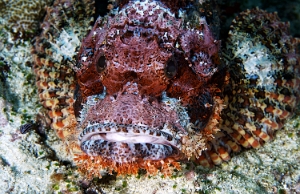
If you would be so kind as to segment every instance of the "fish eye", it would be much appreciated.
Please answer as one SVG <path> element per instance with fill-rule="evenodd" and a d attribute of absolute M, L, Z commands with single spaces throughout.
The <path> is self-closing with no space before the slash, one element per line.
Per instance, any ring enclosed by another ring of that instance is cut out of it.
<path fill-rule="evenodd" d="M 96 69 L 98 73 L 99 73 L 103 72 L 106 68 L 107 64 L 106 66 L 106 60 L 105 56 L 101 56 L 98 60 L 96 64 Z"/>
<path fill-rule="evenodd" d="M 177 63 L 173 57 L 167 62 L 167 63 L 164 69 L 164 72 L 167 78 L 171 79 L 171 78 L 175 77 L 175 76 L 177 73 L 178 67 Z"/>

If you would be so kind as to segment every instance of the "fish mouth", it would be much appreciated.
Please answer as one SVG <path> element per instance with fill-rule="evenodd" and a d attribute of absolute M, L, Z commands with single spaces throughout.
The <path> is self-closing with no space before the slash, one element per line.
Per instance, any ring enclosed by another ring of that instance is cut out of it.
<path fill-rule="evenodd" d="M 180 146 L 179 140 L 168 133 L 155 128 L 143 125 L 129 124 L 100 123 L 87 126 L 79 136 L 82 150 L 89 155 L 94 156 L 98 156 L 121 163 L 128 162 L 133 162 L 140 159 L 147 160 L 160 160 L 169 157 L 178 157 Z"/>

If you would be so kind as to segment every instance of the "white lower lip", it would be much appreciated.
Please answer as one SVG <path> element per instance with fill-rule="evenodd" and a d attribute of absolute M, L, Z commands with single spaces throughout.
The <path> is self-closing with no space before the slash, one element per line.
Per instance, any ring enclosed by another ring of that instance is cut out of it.
<path fill-rule="evenodd" d="M 133 143 L 150 143 L 167 145 L 171 145 L 170 143 L 162 138 L 155 137 L 147 135 L 137 135 L 125 133 L 99 133 L 94 135 L 89 139 L 94 140 L 101 139 L 112 142 L 116 142 Z"/>
<path fill-rule="evenodd" d="M 145 126 L 137 125 L 118 125 L 114 123 L 104 124 L 95 124 L 91 125 L 84 129 L 82 133 L 78 136 L 81 143 L 90 140 L 102 140 L 110 142 L 115 142 L 132 143 L 134 144 L 143 143 L 166 145 L 178 148 L 180 147 L 179 139 L 172 137 L 172 140 L 167 140 L 172 136 L 171 134 L 161 130 Z"/>

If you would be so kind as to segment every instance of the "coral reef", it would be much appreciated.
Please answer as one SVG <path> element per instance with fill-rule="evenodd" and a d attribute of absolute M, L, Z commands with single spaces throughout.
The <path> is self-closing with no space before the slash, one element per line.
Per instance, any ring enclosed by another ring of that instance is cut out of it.
<path fill-rule="evenodd" d="M 75 132 L 79 133 L 72 139 L 66 138 L 69 133 L 75 131 L 64 131 L 41 128 L 26 128 L 26 126 L 39 124 L 34 122 L 34 116 L 39 109 L 34 80 L 31 70 L 30 44 L 28 40 L 13 41 L 9 32 L 6 16 L 0 15 L 0 106 L 0 167 L 1 187 L 4 192 L 11 193 L 165 193 L 217 193 L 221 192 L 228 193 L 295 193 L 299 192 L 300 169 L 298 164 L 300 156 L 299 120 L 297 116 L 285 123 L 283 129 L 276 132 L 276 137 L 272 141 L 258 149 L 253 149 L 237 154 L 231 160 L 211 169 L 197 166 L 187 161 L 181 162 L 181 170 L 171 172 L 174 167 L 162 164 L 158 164 L 164 174 L 172 174 L 170 178 L 164 178 L 159 172 L 157 176 L 145 176 L 145 171 L 139 171 L 137 176 L 122 176 L 108 175 L 103 171 L 99 172 L 99 158 L 86 157 L 90 170 L 101 173 L 102 179 L 95 178 L 91 180 L 87 180 L 85 175 L 79 174 L 75 167 L 70 165 L 73 159 L 64 148 L 65 143 L 72 147 L 71 142 L 76 142 L 82 129 Z M 78 48 L 82 38 L 88 30 L 89 22 L 84 23 L 90 15 L 85 15 L 84 6 L 75 6 L 71 13 L 61 18 L 54 16 L 48 24 L 47 36 L 41 33 L 42 39 L 38 39 L 39 45 L 45 47 L 39 52 L 34 52 L 35 59 L 46 59 L 55 61 L 64 65 L 66 60 L 71 62 L 70 67 L 74 66 Z M 272 56 L 272 62 L 277 58 L 287 59 L 280 55 L 271 55 L 268 47 L 255 53 L 260 58 L 253 58 L 253 53 L 243 52 L 237 47 L 228 41 L 228 50 L 225 50 L 222 60 L 233 69 L 229 71 L 232 78 L 226 77 L 227 89 L 234 86 L 235 90 L 240 87 L 237 83 L 248 79 L 244 77 L 235 77 L 235 71 L 244 76 L 258 70 L 246 68 L 240 62 L 266 61 L 264 56 Z M 167 97 L 165 93 L 157 100 L 179 114 L 180 126 L 188 126 L 189 111 L 175 98 Z M 79 122 L 83 121 L 88 110 L 96 103 L 104 99 L 106 95 L 105 90 L 101 94 L 87 97 L 87 102 L 82 108 L 81 115 Z M 248 32 L 248 28 L 239 36 L 238 30 L 233 27 L 231 33 L 240 38 L 234 40 L 243 40 L 247 42 L 253 40 Z M 197 28 L 198 16 L 194 18 L 182 17 L 182 23 L 188 28 Z M 192 143 L 199 142 L 200 147 L 204 140 L 194 132 L 189 135 L 186 143 Z M 61 5 L 69 2 L 60 0 L 61 4 L 57 3 L 47 9 L 50 13 L 55 13 L 55 7 L 62 9 Z M 243 107 L 237 107 L 236 102 L 224 98 L 225 102 L 230 104 L 244 115 Z M 232 109 L 224 107 L 221 103 L 220 111 L 235 113 Z M 39 118 L 47 120 L 48 111 L 40 113 Z M 277 16 L 271 14 L 282 28 L 285 29 L 286 25 L 279 22 Z M 253 10 L 248 13 L 256 13 L 263 16 L 268 13 Z M 264 47 L 250 44 L 244 44 L 244 48 L 250 45 L 255 49 Z M 40 69 L 44 68 L 48 71 L 54 70 L 59 66 L 53 66 L 52 68 L 36 67 Z M 269 70 L 278 75 L 277 79 L 283 79 L 277 71 Z M 252 82 L 250 89 L 256 88 L 261 89 L 259 85 L 254 86 Z M 64 118 L 55 116 L 50 122 Z M 272 119 L 272 114 L 267 114 L 265 119 Z M 3 1 L 0 1 L 0 8 L 3 12 Z M 192 25 L 187 24 L 190 19 L 194 20 Z M 288 44 L 288 54 L 293 46 Z M 63 141 L 57 138 L 55 132 L 59 134 Z M 278 89 L 285 89 L 286 85 L 281 85 Z M 24 129 L 25 134 L 21 134 L 19 129 Z M 227 90 L 226 94 L 232 96 L 231 92 Z M 78 20 L 77 13 L 83 16 Z M 246 58 L 245 56 L 251 56 L 252 60 Z M 78 5 L 78 1 L 70 3 Z M 248 83 L 241 87 L 249 87 Z M 219 136 L 215 140 L 223 140 Z M 215 141 L 208 144 L 214 146 Z M 44 89 L 39 92 L 52 90 Z M 287 40 L 294 39 L 287 36 Z M 213 113 L 219 115 L 218 110 Z M 254 96 L 261 101 L 258 95 Z M 272 102 L 273 107 L 278 105 Z M 242 101 L 241 97 L 237 94 L 238 98 Z M 164 172 L 165 168 L 171 170 Z M 45 82 L 52 79 L 46 78 Z M 43 18 L 35 18 L 39 21 Z M 217 77 L 221 74 L 217 74 L 213 77 Z M 233 26 L 243 25 L 240 23 Z M 285 75 L 284 79 L 290 78 Z M 241 17 L 235 20 L 240 21 Z M 68 74 L 69 77 L 75 74 Z M 219 83 L 215 78 L 214 82 Z M 69 28 L 74 26 L 74 30 Z M 260 35 L 260 30 L 256 33 Z M 57 79 L 53 79 L 56 84 Z M 227 119 L 226 115 L 222 117 Z M 63 44 L 59 44 L 62 40 Z"/>
<path fill-rule="evenodd" d="M 53 0 L 32 0 L 34 1 L 19 0 L 13 1 L 1 0 L 1 15 L 3 14 L 4 17 L 7 17 L 8 22 L 8 26 L 7 26 L 13 35 L 14 40 L 19 38 L 24 39 L 32 38 L 37 34 L 41 20 L 45 13 L 45 7 L 51 4 Z"/>
<path fill-rule="evenodd" d="M 276 12 L 281 20 L 282 21 L 290 23 L 290 34 L 295 37 L 300 37 L 299 29 L 300 25 L 300 11 L 298 6 L 300 2 L 299 0 L 291 1 L 269 0 L 260 1 L 262 0 L 247 1 L 230 0 L 225 1 L 217 1 L 221 4 L 218 6 L 222 7 L 221 14 L 221 18 L 223 26 L 224 31 L 224 35 L 227 34 L 229 25 L 233 19 L 236 15 L 238 13 L 247 9 L 254 9 L 258 7 L 263 10 L 270 12 Z"/>

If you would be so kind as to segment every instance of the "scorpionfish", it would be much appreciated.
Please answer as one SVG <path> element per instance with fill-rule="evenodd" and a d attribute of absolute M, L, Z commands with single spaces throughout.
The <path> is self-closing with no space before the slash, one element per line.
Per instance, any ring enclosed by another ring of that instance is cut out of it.
<path fill-rule="evenodd" d="M 41 100 L 51 119 L 51 127 L 56 130 L 57 135 L 65 141 L 74 154 L 74 160 L 80 170 L 92 176 L 100 176 L 101 169 L 120 174 L 137 174 L 139 169 L 145 169 L 148 174 L 155 174 L 160 171 L 166 175 L 170 175 L 174 169 L 180 169 L 180 161 L 191 160 L 203 166 L 209 167 L 229 160 L 232 152 L 238 152 L 243 148 L 257 148 L 272 138 L 274 131 L 282 128 L 285 120 L 291 116 L 299 100 L 299 57 L 296 50 L 299 40 L 288 35 L 288 23 L 281 23 L 278 16 L 258 9 L 244 11 L 234 19 L 222 53 L 220 47 L 221 41 L 215 39 L 211 29 L 204 17 L 198 17 L 197 25 L 189 25 L 184 16 L 177 15 L 161 1 L 146 0 L 142 1 L 130 1 L 115 13 L 97 19 L 93 27 L 82 41 L 75 60 L 70 57 L 64 57 L 58 60 L 53 57 L 58 54 L 57 47 L 62 47 L 61 32 L 66 32 L 68 27 L 65 23 L 67 17 L 82 17 L 71 15 L 71 4 L 54 3 L 54 8 L 48 8 L 46 17 L 42 26 L 43 31 L 36 41 L 34 51 L 35 71 Z"/>

